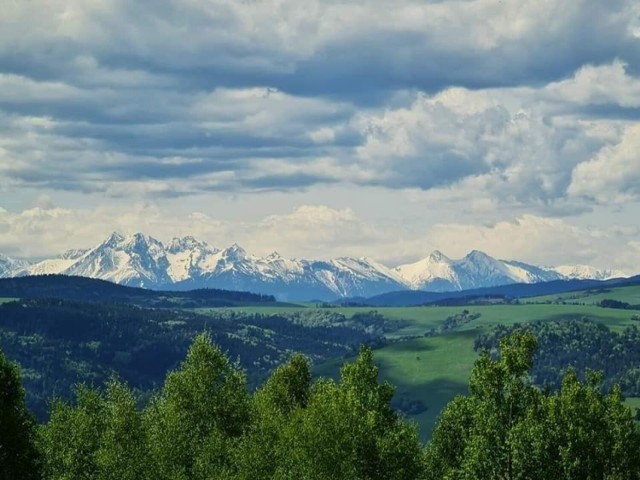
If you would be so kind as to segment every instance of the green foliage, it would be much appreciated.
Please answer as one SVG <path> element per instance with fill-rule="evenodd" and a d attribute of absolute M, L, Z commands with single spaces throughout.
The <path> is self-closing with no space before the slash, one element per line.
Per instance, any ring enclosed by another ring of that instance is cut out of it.
<path fill-rule="evenodd" d="M 96 454 L 96 464 L 100 474 L 97 478 L 101 480 L 138 480 L 151 479 L 150 472 L 150 457 L 147 447 L 147 428 L 143 421 L 141 413 L 137 410 L 135 398 L 129 388 L 116 379 L 112 379 L 107 386 L 105 402 L 102 412 L 104 416 L 104 429 L 101 433 L 100 444 Z"/>
<path fill-rule="evenodd" d="M 457 396 L 443 412 L 430 443 L 424 451 L 415 426 L 406 422 L 390 405 L 395 389 L 387 382 L 381 383 L 371 348 L 363 346 L 355 360 L 342 366 L 339 380 L 312 380 L 309 359 L 298 354 L 276 369 L 267 381 L 253 395 L 248 394 L 244 372 L 214 344 L 210 335 L 198 335 L 181 366 L 170 374 L 150 403 L 140 411 L 132 391 L 118 379 L 110 379 L 103 391 L 85 386 L 77 387 L 73 403 L 58 399 L 52 404 L 51 420 L 40 428 L 36 451 L 31 435 L 20 420 L 28 417 L 24 408 L 1 410 L 0 449 L 3 479 L 17 478 L 55 480 L 242 480 L 265 479 L 290 480 L 342 480 L 495 479 L 638 480 L 640 476 L 640 433 L 618 387 L 604 394 L 601 373 L 587 372 L 584 383 L 571 371 L 564 378 L 559 391 L 541 390 L 532 384 L 529 375 L 538 342 L 532 332 L 516 331 L 501 340 L 499 351 L 481 353 L 470 376 L 468 396 Z M 17 368 L 0 356 L 2 406 L 23 403 Z M 22 434 L 26 442 L 9 442 Z M 40 477 L 38 452 L 45 472 Z M 15 455 L 6 456 L 12 447 Z M 30 459 L 18 464 L 15 459 Z"/>
<path fill-rule="evenodd" d="M 628 303 L 617 300 L 611 299 L 604 299 L 598 302 L 598 306 L 605 308 L 622 309 L 637 309 L 638 306 L 634 306 Z"/>
<path fill-rule="evenodd" d="M 81 385 L 77 388 L 73 405 L 60 400 L 56 401 L 52 409 L 50 421 L 41 428 L 41 448 L 45 461 L 45 476 L 53 480 L 87 480 L 94 479 L 98 473 L 97 452 L 100 446 L 101 434 L 105 427 L 104 402 L 98 390 Z"/>
<path fill-rule="evenodd" d="M 536 385 L 559 389 L 568 368 L 574 369 L 580 379 L 585 379 L 586 372 L 590 369 L 604 372 L 604 385 L 610 389 L 615 384 L 619 384 L 624 394 L 630 396 L 640 396 L 640 330 L 635 326 L 625 328 L 622 332 L 612 331 L 604 325 L 584 319 L 579 319 L 547 322 L 536 322 L 522 325 L 516 324 L 510 327 L 502 326 L 495 327 L 492 331 L 478 337 L 475 343 L 476 350 L 487 349 L 495 352 L 499 339 L 516 331 L 532 331 L 539 340 L 540 347 L 535 356 L 531 374 Z"/>
<path fill-rule="evenodd" d="M 553 478 L 570 480 L 611 479 L 640 479 L 640 434 L 629 409 L 624 406 L 620 388 L 615 388 L 608 394 L 601 393 L 602 374 L 588 373 L 585 384 L 571 371 L 566 375 L 559 392 L 541 391 L 530 383 L 527 372 L 531 368 L 537 341 L 531 332 L 516 331 L 501 341 L 499 358 L 492 358 L 486 349 L 476 363 L 470 379 L 470 395 L 457 397 L 444 411 L 426 451 L 426 469 L 429 479 L 514 479 L 543 480 Z"/>
<path fill-rule="evenodd" d="M 419 478 L 422 470 L 422 449 L 415 426 L 405 423 L 390 406 L 393 389 L 388 383 L 380 384 L 371 349 L 363 348 L 357 360 L 344 366 L 339 384 L 325 379 L 312 384 L 309 361 L 298 354 L 278 369 L 254 395 L 247 394 L 244 373 L 218 349 L 207 335 L 200 335 L 195 340 L 180 368 L 169 374 L 162 389 L 142 412 L 137 409 L 131 391 L 117 380 L 110 380 L 104 393 L 86 386 L 78 387 L 74 404 L 58 400 L 54 405 L 50 421 L 41 428 L 40 444 L 45 460 L 45 478 L 53 480 L 101 480 L 130 479 L 189 480 L 274 478 L 279 479 L 302 479 L 407 480 Z"/>
<path fill-rule="evenodd" d="M 118 380 L 113 379 L 107 384 L 106 396 L 96 389 L 81 385 L 76 391 L 75 401 L 72 405 L 61 400 L 56 401 L 52 409 L 50 421 L 41 428 L 40 442 L 45 464 L 46 478 L 54 480 L 143 480 L 149 478 L 149 457 L 146 446 L 146 434 L 141 415 L 137 410 L 134 398 L 130 390 Z"/>
<path fill-rule="evenodd" d="M 458 329 L 463 326 L 481 317 L 481 313 L 470 313 L 466 308 L 463 312 L 447 317 L 443 323 L 440 326 L 429 329 L 425 334 L 425 336 L 434 336 Z"/>
<path fill-rule="evenodd" d="M 234 440 L 240 437 L 249 422 L 249 399 L 246 389 L 245 377 L 239 367 L 230 363 L 226 356 L 212 344 L 210 337 L 201 334 L 196 339 L 180 369 L 169 374 L 161 393 L 150 405 L 147 414 L 151 450 L 154 462 L 157 467 L 156 479 L 190 479 L 209 478 L 212 473 L 223 471 L 229 468 L 230 458 L 228 452 L 232 451 Z"/>
<path fill-rule="evenodd" d="M 251 480 L 257 478 L 283 478 L 291 464 L 291 441 L 296 424 L 294 420 L 308 404 L 311 390 L 311 376 L 309 361 L 301 355 L 295 355 L 288 363 L 277 368 L 264 385 L 254 395 L 252 401 L 252 418 L 251 425 L 239 444 L 236 460 L 237 470 L 236 474 L 238 479 Z"/>
<path fill-rule="evenodd" d="M 384 334 L 400 324 L 386 320 L 377 312 L 364 312 L 349 318 L 336 312 L 307 310 L 269 315 L 217 310 L 204 314 L 189 311 L 143 308 L 132 305 L 80 302 L 68 300 L 47 298 L 16 301 L 0 305 L 0 348 L 23 368 L 28 407 L 43 421 L 46 417 L 46 402 L 54 393 L 68 399 L 74 385 L 80 383 L 100 385 L 109 380 L 114 372 L 134 389 L 137 395 L 148 396 L 151 389 L 162 382 L 168 371 L 177 367 L 195 336 L 203 331 L 209 331 L 214 341 L 233 358 L 239 358 L 247 372 L 251 386 L 257 386 L 275 368 L 296 352 L 302 352 L 316 361 L 347 355 L 356 351 L 359 344 L 378 345 L 384 343 Z"/>
<path fill-rule="evenodd" d="M 39 458 L 35 446 L 35 421 L 27 411 L 25 404 L 25 393 L 22 385 L 18 367 L 7 359 L 0 351 L 0 480 L 13 480 L 18 478 L 27 480 L 39 478 Z"/>
<path fill-rule="evenodd" d="M 402 421 L 391 407 L 390 403 L 394 390 L 388 383 L 378 384 L 378 368 L 374 365 L 372 350 L 364 347 L 355 361 L 343 367 L 339 384 L 329 380 L 320 381 L 313 386 L 307 407 L 299 410 L 293 417 L 293 428 L 289 429 L 289 446 L 293 461 L 283 478 L 346 479 L 405 479 L 418 478 L 421 470 L 421 447 L 415 427 Z"/>

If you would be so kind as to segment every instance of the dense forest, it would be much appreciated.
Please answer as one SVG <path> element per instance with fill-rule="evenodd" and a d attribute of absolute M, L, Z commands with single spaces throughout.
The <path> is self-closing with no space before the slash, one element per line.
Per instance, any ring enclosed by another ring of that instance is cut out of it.
<path fill-rule="evenodd" d="M 270 315 L 240 313 L 222 309 L 206 315 L 183 310 L 153 309 L 121 304 L 82 302 L 59 299 L 37 298 L 0 303 L 0 349 L 21 366 L 27 391 L 27 403 L 40 419 L 45 419 L 47 399 L 55 395 L 68 396 L 74 384 L 81 382 L 99 386 L 115 372 L 133 388 L 138 396 L 145 398 L 151 389 L 160 385 L 167 371 L 177 366 L 196 334 L 206 331 L 231 359 L 240 359 L 241 366 L 249 372 L 249 385 L 256 386 L 275 368 L 296 352 L 302 352 L 314 362 L 354 354 L 360 344 L 376 346 L 385 343 L 384 334 L 402 326 L 402 322 L 390 322 L 376 312 L 360 313 L 350 318 L 332 311 L 312 311 Z"/>
<path fill-rule="evenodd" d="M 86 302 L 115 303 L 157 308 L 174 308 L 225 307 L 238 305 L 275 303 L 275 298 L 270 295 L 264 295 L 247 292 L 213 289 L 204 289 L 185 291 L 159 291 L 125 286 L 102 280 L 84 277 L 61 275 L 41 275 L 0 279 L 0 298 L 20 298 L 24 299 L 43 298 L 56 298 Z"/>
<path fill-rule="evenodd" d="M 610 389 L 615 384 L 619 384 L 625 396 L 640 396 L 640 331 L 637 326 L 630 327 L 619 333 L 611 330 L 604 325 L 586 319 L 561 321 L 539 322 L 509 326 L 496 326 L 492 331 L 477 338 L 475 344 L 476 350 L 487 349 L 492 352 L 496 353 L 501 338 L 516 331 L 530 330 L 538 339 L 539 347 L 535 356 L 531 374 L 536 384 L 554 389 L 560 388 L 564 377 L 569 369 L 573 369 L 580 379 L 586 379 L 588 370 L 602 371 L 604 376 L 604 385 Z"/>
<path fill-rule="evenodd" d="M 603 394 L 598 374 L 591 374 L 585 383 L 569 372 L 558 392 L 537 389 L 527 381 L 537 341 L 530 332 L 517 332 L 502 340 L 495 359 L 486 350 L 474 365 L 467 396 L 457 396 L 446 408 L 426 449 L 419 441 L 416 427 L 406 421 L 389 405 L 395 389 L 387 383 L 380 383 L 371 348 L 363 347 L 355 360 L 342 366 L 339 380 L 311 379 L 309 360 L 298 354 L 276 369 L 255 393 L 249 393 L 244 372 L 215 346 L 208 335 L 198 335 L 181 366 L 168 374 L 163 385 L 143 408 L 139 407 L 129 386 L 118 378 L 111 378 L 102 389 L 79 385 L 73 401 L 55 400 L 48 423 L 37 425 L 25 407 L 19 368 L 0 353 L 0 479 L 49 480 L 222 480 L 287 479 L 328 480 L 557 479 L 580 480 L 640 478 L 640 433 L 617 387 Z"/>

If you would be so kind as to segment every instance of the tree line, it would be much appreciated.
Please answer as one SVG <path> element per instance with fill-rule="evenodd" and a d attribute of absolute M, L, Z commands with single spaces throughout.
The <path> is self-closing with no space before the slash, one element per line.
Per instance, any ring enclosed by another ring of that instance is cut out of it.
<path fill-rule="evenodd" d="M 168 374 L 163 385 L 143 408 L 138 406 L 134 394 L 126 384 L 114 377 L 101 389 L 80 385 L 72 401 L 54 400 L 49 421 L 39 426 L 25 407 L 19 368 L 0 353 L 0 479 L 51 480 L 183 480 L 244 479 L 313 480 L 510 479 L 631 480 L 640 478 L 640 433 L 618 387 L 603 393 L 600 374 L 590 373 L 584 382 L 568 372 L 559 391 L 540 390 L 528 380 L 537 341 L 531 332 L 516 331 L 502 340 L 497 357 L 485 350 L 476 362 L 470 379 L 468 395 L 456 397 L 444 410 L 428 445 L 421 445 L 416 427 L 390 407 L 394 389 L 388 382 L 381 383 L 371 348 L 363 347 L 355 360 L 342 366 L 339 380 L 312 379 L 308 358 L 297 354 L 275 370 L 257 391 L 250 394 L 242 368 L 229 360 L 205 333 L 196 338 L 180 366 Z"/>
<path fill-rule="evenodd" d="M 297 352 L 302 352 L 316 362 L 357 353 L 359 344 L 376 346 L 385 343 L 385 334 L 403 326 L 402 322 L 389 321 L 375 311 L 358 313 L 349 318 L 337 312 L 308 310 L 299 312 L 273 314 L 249 313 L 222 309 L 203 314 L 194 311 L 147 308 L 126 304 L 85 302 L 56 298 L 36 298 L 11 301 L 0 305 L 0 350 L 22 366 L 28 405 L 41 421 L 47 418 L 47 401 L 55 394 L 69 395 L 75 383 L 103 384 L 115 371 L 138 395 L 147 396 L 154 387 L 162 384 L 167 371 L 174 369 L 184 357 L 193 339 L 199 332 L 208 331 L 215 343 L 233 358 L 239 357 L 248 374 L 248 383 L 255 388 L 277 367 Z"/>
<path fill-rule="evenodd" d="M 489 332 L 478 337 L 475 342 L 476 351 L 487 350 L 497 352 L 501 338 L 516 331 L 530 331 L 537 337 L 539 346 L 534 357 L 531 373 L 534 382 L 541 387 L 559 389 L 568 370 L 572 368 L 580 379 L 586 380 L 587 370 L 594 370 L 603 372 L 603 383 L 608 389 L 618 384 L 625 395 L 633 397 L 640 396 L 640 329 L 635 325 L 626 328 L 620 332 L 612 331 L 604 325 L 584 318 L 558 321 L 543 321 L 509 326 L 499 325 Z"/>

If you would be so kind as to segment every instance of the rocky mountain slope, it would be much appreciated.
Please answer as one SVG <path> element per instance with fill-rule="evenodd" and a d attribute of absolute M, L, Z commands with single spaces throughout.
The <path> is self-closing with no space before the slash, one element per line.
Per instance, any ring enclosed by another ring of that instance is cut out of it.
<path fill-rule="evenodd" d="M 451 259 L 437 250 L 418 262 L 396 267 L 392 269 L 370 259 L 345 257 L 327 260 L 288 259 L 275 252 L 265 257 L 254 256 L 236 244 L 223 249 L 218 249 L 192 237 L 176 238 L 165 244 L 147 235 L 139 233 L 127 236 L 115 233 L 95 247 L 87 250 L 71 250 L 55 258 L 34 262 L 13 259 L 0 255 L 0 277 L 49 274 L 75 275 L 112 281 L 119 284 L 156 289 L 185 290 L 199 288 L 215 288 L 250 291 L 274 295 L 283 300 L 328 300 L 340 297 L 366 297 L 396 290 L 456 291 L 516 283 L 535 283 L 555 280 L 584 278 L 603 279 L 626 276 L 621 271 L 601 270 L 586 266 L 539 267 L 516 261 L 499 260 L 477 250 L 460 259 Z"/>

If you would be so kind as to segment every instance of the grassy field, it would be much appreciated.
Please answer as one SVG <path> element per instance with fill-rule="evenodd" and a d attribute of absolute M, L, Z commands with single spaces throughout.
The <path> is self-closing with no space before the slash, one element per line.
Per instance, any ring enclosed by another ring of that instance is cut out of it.
<path fill-rule="evenodd" d="M 443 407 L 456 395 L 467 392 L 468 378 L 477 355 L 473 347 L 476 336 L 499 324 L 508 325 L 538 321 L 587 318 L 607 325 L 612 330 L 620 331 L 628 326 L 639 323 L 631 320 L 634 311 L 603 308 L 593 305 L 594 301 L 589 304 L 537 304 L 437 307 L 409 307 L 387 308 L 357 307 L 339 307 L 330 309 L 349 317 L 356 313 L 375 310 L 392 320 L 402 321 L 405 326 L 389 335 L 389 339 L 397 341 L 375 351 L 375 359 L 380 368 L 381 378 L 390 382 L 396 387 L 398 397 L 422 402 L 428 407 L 424 413 L 408 417 L 418 423 L 423 439 L 428 438 Z M 472 313 L 480 313 L 480 317 L 449 333 L 428 337 L 423 336 L 426 332 L 441 325 L 448 317 L 459 314 L 465 309 Z M 305 309 L 313 309 L 314 305 L 307 304 L 295 307 L 238 307 L 231 310 L 253 313 L 273 314 Z M 315 367 L 315 374 L 336 378 L 344 359 L 337 359 Z M 640 407 L 640 399 L 630 399 L 630 405 Z M 630 292 L 624 292 L 625 298 L 631 299 Z M 406 337 L 418 337 L 407 340 Z"/>
<path fill-rule="evenodd" d="M 498 324 L 508 325 L 536 321 L 547 321 L 585 317 L 605 324 L 613 330 L 621 330 L 632 324 L 630 311 L 579 305 L 494 305 L 490 306 L 456 307 L 425 307 L 377 309 L 387 317 L 409 321 L 410 325 L 394 333 L 395 337 L 403 335 L 422 335 L 429 329 L 440 324 L 449 316 L 459 314 L 465 307 L 472 313 L 481 313 L 479 318 L 461 327 L 458 331 L 438 336 L 395 343 L 375 351 L 375 358 L 381 372 L 381 377 L 397 387 L 397 395 L 412 400 L 420 400 L 428 407 L 428 411 L 409 417 L 418 423 L 423 438 L 428 439 L 442 409 L 455 395 L 466 393 L 469 375 L 477 355 L 473 348 L 476 336 Z M 317 367 L 317 374 L 336 376 L 341 360 Z M 358 309 L 340 309 L 346 314 L 353 314 Z"/>
<path fill-rule="evenodd" d="M 396 395 L 407 400 L 418 400 L 424 403 L 428 409 L 424 412 L 409 418 L 417 422 L 423 438 L 428 438 L 440 412 L 455 395 L 467 392 L 468 378 L 477 355 L 472 348 L 476 332 L 468 331 L 427 338 L 421 338 L 394 344 L 375 351 L 375 360 L 380 368 L 381 379 L 388 381 L 396 387 Z M 315 370 L 316 374 L 336 378 L 343 360 L 337 360 L 318 366 Z"/>
<path fill-rule="evenodd" d="M 626 401 L 627 405 L 633 409 L 633 410 L 638 409 L 640 409 L 640 398 L 636 397 L 630 397 L 632 398 L 627 398 Z"/>
<path fill-rule="evenodd" d="M 330 309 L 349 317 L 356 313 L 376 310 L 389 319 L 406 321 L 409 325 L 396 332 L 396 336 L 415 335 L 422 335 L 431 328 L 436 327 L 445 321 L 447 317 L 458 314 L 465 309 L 473 313 L 480 313 L 481 317 L 470 324 L 470 328 L 480 325 L 484 327 L 500 324 L 509 324 L 536 321 L 548 321 L 566 318 L 580 318 L 584 317 L 607 324 L 610 328 L 619 329 L 638 323 L 630 320 L 635 311 L 614 309 L 606 309 L 592 305 L 522 304 L 520 305 L 496 305 L 441 307 L 340 307 Z M 252 313 L 273 314 L 291 312 L 302 309 L 310 309 L 310 307 L 298 306 L 251 306 L 247 307 L 234 307 L 230 310 Z M 211 309 L 200 309 L 205 313 Z"/>
<path fill-rule="evenodd" d="M 630 286 L 626 287 L 617 287 L 605 289 L 588 290 L 579 292 L 572 292 L 561 294 L 527 298 L 521 301 L 528 303 L 542 303 L 561 302 L 577 304 L 596 304 L 605 299 L 610 299 L 628 303 L 632 305 L 640 305 L 640 286 Z"/>

